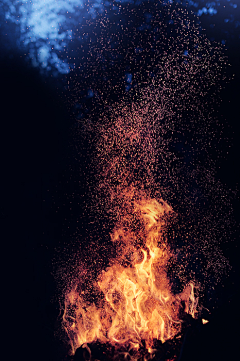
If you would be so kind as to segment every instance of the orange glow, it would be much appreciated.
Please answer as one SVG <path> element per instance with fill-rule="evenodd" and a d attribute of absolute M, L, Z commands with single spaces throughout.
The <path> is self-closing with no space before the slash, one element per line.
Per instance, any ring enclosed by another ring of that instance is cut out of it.
<path fill-rule="evenodd" d="M 119 221 L 112 233 L 112 241 L 119 244 L 120 252 L 105 271 L 100 274 L 95 286 L 104 299 L 97 305 L 87 303 L 75 288 L 66 295 L 64 318 L 64 326 L 71 341 L 73 354 L 81 345 L 97 340 L 110 343 L 116 347 L 123 345 L 136 349 L 140 348 L 141 340 L 145 340 L 146 348 L 151 352 L 151 347 L 155 338 L 164 342 L 173 337 L 181 330 L 181 322 L 179 318 L 179 310 L 181 301 L 185 301 L 185 311 L 195 317 L 197 306 L 197 301 L 194 297 L 194 289 L 193 284 L 188 285 L 182 294 L 175 296 L 172 292 L 167 276 L 166 267 L 171 254 L 170 250 L 164 235 L 167 219 L 173 211 L 169 205 L 161 199 L 152 199 L 131 189 L 124 192 L 124 201 L 122 212 L 119 216 Z"/>

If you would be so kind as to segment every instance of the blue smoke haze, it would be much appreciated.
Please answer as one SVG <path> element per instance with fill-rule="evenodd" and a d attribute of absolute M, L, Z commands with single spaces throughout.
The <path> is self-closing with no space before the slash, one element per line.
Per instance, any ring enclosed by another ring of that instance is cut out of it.
<path fill-rule="evenodd" d="M 93 0 L 84 5 L 84 0 L 28 0 L 22 3 L 17 0 L 3 0 L 0 6 L 1 18 L 1 26 L 0 31 L 5 35 L 6 43 L 11 40 L 6 46 L 21 50 L 34 67 L 38 67 L 41 72 L 48 75 L 52 74 L 56 76 L 69 73 L 71 69 L 75 66 L 73 61 L 68 59 L 67 52 L 68 45 L 72 40 L 74 36 L 74 30 L 81 26 L 81 22 L 84 17 L 94 18 L 98 15 L 103 14 L 105 9 L 121 6 L 121 3 L 130 2 L 125 0 L 109 1 L 97 0 Z M 212 27 L 218 20 L 218 14 L 226 5 L 226 16 L 223 21 L 225 24 L 232 23 L 234 29 L 240 26 L 240 22 L 236 19 L 235 12 L 238 7 L 237 0 L 220 0 L 208 2 L 204 0 L 188 1 L 183 0 L 182 4 L 188 6 L 190 10 L 200 17 L 205 16 L 211 17 L 213 22 Z M 222 43 L 225 44 L 227 34 L 222 31 Z M 126 79 L 127 84 L 131 83 L 130 74 Z M 173 0 L 165 0 L 165 3 L 173 3 Z M 15 34 L 13 31 L 13 26 L 15 26 Z M 147 24 L 142 25 L 143 29 Z M 140 0 L 134 4 L 142 2 Z M 177 0 L 174 2 L 181 2 Z"/>

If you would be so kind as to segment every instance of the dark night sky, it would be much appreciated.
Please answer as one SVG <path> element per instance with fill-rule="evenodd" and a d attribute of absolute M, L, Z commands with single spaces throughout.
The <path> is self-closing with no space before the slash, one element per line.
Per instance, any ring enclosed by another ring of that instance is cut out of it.
<path fill-rule="evenodd" d="M 12 347 L 19 353 L 21 348 L 21 358 L 32 360 L 59 361 L 64 359 L 65 351 L 64 344 L 53 334 L 59 326 L 59 304 L 53 298 L 56 291 L 56 284 L 51 272 L 55 249 L 63 247 L 72 232 L 65 229 L 65 220 L 70 215 L 67 203 L 67 194 L 75 188 L 70 179 L 70 165 L 73 161 L 71 148 L 70 127 L 75 123 L 65 103 L 66 95 L 59 87 L 56 79 L 39 76 L 38 68 L 33 68 L 23 60 L 20 50 L 2 51 L 0 67 L 1 78 L 1 129 L 0 133 L 1 159 L 0 215 L 3 265 L 3 286 L 11 295 L 9 303 L 12 320 L 10 325 L 11 333 L 19 335 L 15 341 L 9 336 Z M 237 241 L 225 249 L 233 268 L 228 285 L 230 292 L 214 315 L 212 323 L 201 336 L 210 350 L 206 355 L 202 349 L 203 360 L 226 360 L 235 359 L 238 341 L 235 329 L 239 267 Z M 229 39 L 227 52 L 235 78 L 222 92 L 221 97 L 223 101 L 221 112 L 231 127 L 230 133 L 233 139 L 231 148 L 219 165 L 218 176 L 226 186 L 235 189 L 239 188 L 240 133 L 239 116 L 240 56 L 238 33 L 235 38 Z M 207 27 L 209 18 L 202 17 L 203 24 L 209 31 L 208 36 L 218 38 L 218 23 L 214 29 Z M 236 198 L 233 202 L 236 219 L 240 221 L 240 202 Z M 188 345 L 189 351 L 193 347 L 201 347 L 201 337 L 197 340 L 193 336 L 193 345 Z M 56 214 L 56 204 L 66 204 L 58 214 Z M 209 338 L 214 342 L 209 346 Z M 223 332 L 227 333 L 225 340 Z"/>

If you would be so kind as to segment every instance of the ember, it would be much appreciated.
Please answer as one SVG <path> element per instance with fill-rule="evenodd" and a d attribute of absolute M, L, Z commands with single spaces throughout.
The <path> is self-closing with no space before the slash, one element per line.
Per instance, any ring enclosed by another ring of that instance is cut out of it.
<path fill-rule="evenodd" d="M 211 53 L 221 55 L 221 49 L 212 49 L 210 43 L 201 38 L 195 25 L 184 25 L 180 13 L 173 11 L 172 17 L 178 20 L 177 36 L 172 38 L 171 46 L 164 36 L 157 42 L 164 42 L 169 53 L 160 50 L 154 79 L 140 85 L 140 90 L 114 104 L 108 102 L 94 115 L 88 115 L 79 128 L 81 135 L 94 142 L 94 154 L 88 165 L 97 175 L 94 179 L 94 186 L 89 186 L 99 213 L 103 208 L 109 219 L 109 226 L 114 252 L 108 250 L 106 245 L 102 246 L 106 259 L 100 267 L 96 256 L 90 272 L 86 264 L 91 263 L 91 252 L 97 253 L 99 248 L 92 242 L 84 255 L 78 276 L 70 281 L 66 292 L 63 324 L 71 344 L 71 351 L 75 360 L 175 360 L 181 352 L 185 332 L 190 327 L 205 327 L 206 319 L 200 319 L 200 308 L 196 294 L 197 284 L 207 282 L 208 273 L 219 279 L 227 264 L 218 247 L 217 223 L 221 217 L 216 217 L 215 193 L 216 183 L 209 168 L 213 164 L 206 155 L 213 136 L 210 131 L 214 120 L 209 110 L 212 98 L 206 106 L 203 100 L 206 89 L 219 81 L 217 62 L 211 63 Z M 178 244 L 174 244 L 175 238 L 168 235 L 168 228 L 174 217 L 174 207 L 180 203 L 184 206 L 175 212 L 187 213 L 183 218 L 186 222 L 181 229 L 184 233 Z M 176 281 L 181 285 L 174 292 L 169 276 L 168 264 L 171 264 Z M 179 40 L 183 40 L 187 48 L 192 47 L 187 60 L 180 58 L 183 48 Z M 183 148 L 179 161 L 177 151 L 178 147 Z M 207 58 L 204 68 L 201 58 Z M 188 135 L 179 137 L 185 130 Z M 220 55 L 221 62 L 226 60 Z M 187 32 L 192 30 L 195 36 Z M 193 44 L 188 44 L 191 37 Z M 174 142 L 180 146 L 173 147 Z M 96 124 L 92 121 L 97 117 Z"/>

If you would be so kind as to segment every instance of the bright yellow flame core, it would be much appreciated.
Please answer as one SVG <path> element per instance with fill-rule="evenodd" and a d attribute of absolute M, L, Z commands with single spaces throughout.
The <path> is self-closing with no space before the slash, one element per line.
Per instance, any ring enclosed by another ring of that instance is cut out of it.
<path fill-rule="evenodd" d="M 103 342 L 109 342 L 116 345 L 130 344 L 138 349 L 141 340 L 145 340 L 147 349 L 151 347 L 153 339 L 157 339 L 163 342 L 172 337 L 180 331 L 181 323 L 178 317 L 179 308 L 181 297 L 172 295 L 166 272 L 166 266 L 170 256 L 170 251 L 163 237 L 166 215 L 173 211 L 163 199 L 158 202 L 154 199 L 141 198 L 138 202 L 128 202 L 125 211 L 112 235 L 112 242 L 121 242 L 123 247 L 122 255 L 116 259 L 108 269 L 99 276 L 96 286 L 104 295 L 104 300 L 100 306 L 86 304 L 75 289 L 66 295 L 65 310 L 63 319 L 65 328 L 71 341 L 73 354 L 83 343 L 90 343 L 97 339 Z M 185 310 L 194 316 L 197 304 L 193 292 L 193 285 L 184 291 Z M 138 217 L 141 222 L 140 231 L 134 233 L 125 227 L 133 215 Z M 120 263 L 127 253 L 131 255 L 131 264 L 126 267 Z M 144 241 L 142 247 L 136 245 L 138 236 Z"/>

